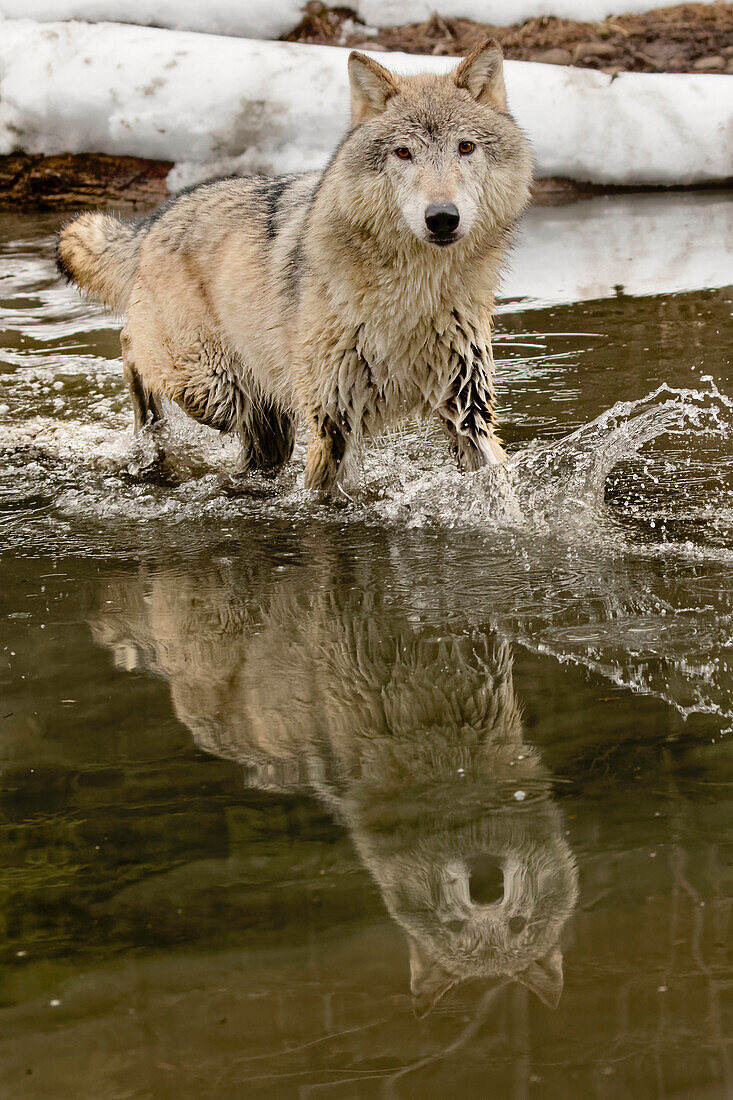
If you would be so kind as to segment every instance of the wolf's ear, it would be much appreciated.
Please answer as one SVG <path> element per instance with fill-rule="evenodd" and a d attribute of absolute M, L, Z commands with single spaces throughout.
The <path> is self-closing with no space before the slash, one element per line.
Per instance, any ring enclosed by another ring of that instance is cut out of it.
<path fill-rule="evenodd" d="M 408 936 L 411 979 L 411 990 L 413 997 L 413 1007 L 417 1018 L 421 1019 L 428 1015 L 448 990 L 458 983 L 458 979 L 447 971 L 437 960 L 431 958 L 426 948 L 419 941 Z"/>
<path fill-rule="evenodd" d="M 546 956 L 533 962 L 525 971 L 517 975 L 517 980 L 536 994 L 542 1003 L 553 1009 L 558 1006 L 563 989 L 563 960 L 562 953 L 558 947 L 554 947 Z"/>
<path fill-rule="evenodd" d="M 391 73 L 377 62 L 361 53 L 354 51 L 349 56 L 348 67 L 351 90 L 352 123 L 357 124 L 384 112 L 388 99 L 397 92 L 397 85 Z"/>
<path fill-rule="evenodd" d="M 503 74 L 503 55 L 499 44 L 493 39 L 487 39 L 464 58 L 452 75 L 457 87 L 466 89 L 480 104 L 494 107 L 502 110 L 506 109 L 506 92 Z"/>

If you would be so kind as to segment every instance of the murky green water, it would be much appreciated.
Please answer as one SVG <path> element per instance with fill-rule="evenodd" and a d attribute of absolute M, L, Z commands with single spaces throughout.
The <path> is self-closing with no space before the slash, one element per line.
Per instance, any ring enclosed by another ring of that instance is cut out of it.
<path fill-rule="evenodd" d="M 165 488 L 140 479 L 146 445 L 132 442 L 114 324 L 57 282 L 50 259 L 53 219 L 0 217 L 0 1096 L 7 1097 L 722 1097 L 731 1095 L 733 832 L 733 373 L 730 364 L 732 290 L 711 263 L 705 232 L 732 233 L 731 200 L 724 195 L 607 200 L 533 214 L 526 237 L 597 232 L 598 272 L 592 285 L 568 264 L 501 308 L 496 342 L 505 437 L 514 456 L 507 473 L 458 477 L 429 430 L 407 432 L 371 449 L 353 472 L 342 507 L 314 505 L 298 487 L 303 455 L 280 483 L 235 478 L 231 445 L 177 419 L 168 433 L 177 483 Z M 653 282 L 629 297 L 601 229 L 621 239 L 631 223 L 660 226 L 639 244 L 638 266 Z M 516 257 L 515 274 L 552 259 L 527 242 Z M 674 264 L 646 251 L 674 238 Z"/>

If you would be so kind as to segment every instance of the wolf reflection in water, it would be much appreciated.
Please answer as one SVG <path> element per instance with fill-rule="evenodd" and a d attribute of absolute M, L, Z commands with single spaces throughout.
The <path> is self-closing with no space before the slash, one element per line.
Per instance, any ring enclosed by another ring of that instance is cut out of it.
<path fill-rule="evenodd" d="M 141 576 L 110 593 L 120 613 L 97 615 L 90 624 L 96 642 L 112 650 L 118 666 L 150 670 L 168 679 L 175 711 L 201 749 L 243 765 L 249 785 L 280 791 L 310 790 L 348 830 L 359 857 L 377 883 L 388 911 L 407 936 L 415 1011 L 423 1016 L 456 984 L 475 979 L 514 980 L 532 989 L 547 1006 L 559 1003 L 563 982 L 560 936 L 577 900 L 577 872 L 537 749 L 524 742 L 520 705 L 514 693 L 510 649 L 499 637 L 475 630 L 441 636 L 364 596 L 305 595 L 293 585 L 253 595 L 235 569 L 210 566 L 196 572 Z"/>

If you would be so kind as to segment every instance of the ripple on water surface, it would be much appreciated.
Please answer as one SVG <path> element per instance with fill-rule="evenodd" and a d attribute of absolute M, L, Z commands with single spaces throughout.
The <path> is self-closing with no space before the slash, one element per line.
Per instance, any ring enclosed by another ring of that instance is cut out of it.
<path fill-rule="evenodd" d="M 730 1095 L 730 801 L 733 662 L 733 496 L 729 289 L 724 289 L 731 207 L 722 195 L 606 199 L 530 216 L 495 330 L 501 422 L 511 459 L 504 469 L 459 476 L 433 430 L 415 426 L 366 449 L 335 505 L 317 504 L 302 491 L 303 445 L 281 479 L 238 478 L 234 444 L 173 414 L 165 432 L 172 465 L 166 484 L 149 478 L 150 443 L 132 438 L 116 325 L 55 277 L 50 218 L 0 218 L 0 690 L 1 1006 L 0 1091 L 3 1096 L 376 1096 L 408 1097 Z"/>
<path fill-rule="evenodd" d="M 601 671 L 611 680 L 666 697 L 685 713 L 700 710 L 729 717 L 730 565 L 733 564 L 733 407 L 724 333 L 730 327 L 730 289 L 566 303 L 568 271 L 554 305 L 531 300 L 503 306 L 496 327 L 497 374 L 502 430 L 512 457 L 506 467 L 460 476 L 432 428 L 417 425 L 370 445 L 351 470 L 336 506 L 316 502 L 301 487 L 304 446 L 278 481 L 236 475 L 237 451 L 234 442 L 172 413 L 163 435 L 173 474 L 164 485 L 143 475 L 152 457 L 150 441 L 132 437 L 115 324 L 54 275 L 50 223 L 15 218 L 0 256 L 0 524 L 6 549 L 23 554 L 80 552 L 117 558 L 154 552 L 161 543 L 189 556 L 212 542 L 236 542 L 247 525 L 286 521 L 305 531 L 315 522 L 346 530 L 356 556 L 370 526 L 391 529 L 398 545 L 407 532 L 439 532 L 462 551 L 461 581 L 495 621 L 522 643 Z M 428 576 L 439 578 L 445 563 L 428 553 L 419 564 Z M 553 303 L 551 278 L 543 276 L 541 301 Z"/>

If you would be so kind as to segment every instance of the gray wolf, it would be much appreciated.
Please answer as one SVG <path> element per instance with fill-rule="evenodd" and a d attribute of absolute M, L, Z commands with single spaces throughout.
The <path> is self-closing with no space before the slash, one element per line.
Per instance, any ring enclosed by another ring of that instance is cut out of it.
<path fill-rule="evenodd" d="M 563 988 L 561 933 L 577 900 L 577 871 L 539 752 L 524 739 L 520 706 L 513 687 L 511 653 L 500 637 L 474 629 L 441 636 L 410 623 L 378 596 L 357 599 L 334 591 L 307 595 L 295 582 L 278 588 L 271 575 L 252 583 L 251 563 L 223 566 L 207 563 L 191 570 L 129 580 L 105 590 L 91 627 L 95 641 L 111 650 L 118 665 L 129 670 L 144 668 L 168 679 L 175 711 L 202 750 L 240 763 L 250 786 L 279 791 L 309 790 L 348 831 L 358 855 L 378 886 L 388 912 L 406 935 L 415 1010 L 424 1016 L 451 987 L 473 979 L 519 982 L 534 991 L 545 1004 L 556 1006 Z M 518 788 L 528 793 L 521 804 L 512 797 Z M 110 599 L 120 612 L 109 613 Z"/>
<path fill-rule="evenodd" d="M 500 47 L 489 39 L 446 75 L 397 76 L 359 52 L 350 54 L 351 125 L 324 172 L 278 177 L 229 178 L 199 185 L 172 198 L 150 216 L 129 224 L 102 213 L 83 213 L 60 232 L 57 256 L 61 271 L 94 298 L 127 316 L 121 336 L 123 364 L 139 429 L 162 418 L 161 396 L 176 403 L 198 422 L 241 437 L 244 469 L 276 469 L 290 458 L 297 417 L 304 419 L 310 434 L 305 478 L 308 489 L 333 490 L 344 460 L 362 439 L 411 417 L 437 417 L 461 469 L 470 470 L 505 459 L 495 428 L 490 320 L 496 286 L 514 224 L 528 201 L 531 164 L 527 141 L 507 110 Z"/>

